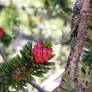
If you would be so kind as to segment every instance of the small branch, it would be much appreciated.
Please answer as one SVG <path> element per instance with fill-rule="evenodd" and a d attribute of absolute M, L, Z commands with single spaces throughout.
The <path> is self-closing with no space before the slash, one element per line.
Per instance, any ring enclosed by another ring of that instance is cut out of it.
<path fill-rule="evenodd" d="M 30 84 L 34 87 L 40 92 L 47 92 L 37 84 L 34 82 L 32 81 L 28 84 Z"/>
<path fill-rule="evenodd" d="M 3 49 L 1 45 L 0 46 L 0 53 L 4 60 L 5 60 L 6 62 L 7 58 Z"/>

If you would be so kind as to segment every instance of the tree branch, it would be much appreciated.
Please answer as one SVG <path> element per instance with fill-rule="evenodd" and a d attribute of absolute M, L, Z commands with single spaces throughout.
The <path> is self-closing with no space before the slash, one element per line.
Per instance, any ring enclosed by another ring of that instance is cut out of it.
<path fill-rule="evenodd" d="M 78 83 L 77 78 L 78 63 L 80 58 L 81 53 L 85 42 L 86 35 L 88 31 L 88 27 L 87 20 L 88 22 L 87 16 L 88 18 L 89 4 L 90 0 L 84 0 L 82 8 L 80 13 L 81 17 L 80 23 L 79 26 L 79 30 L 76 43 L 75 44 L 74 50 L 72 54 L 72 57 L 70 61 L 70 78 L 72 86 L 75 90 L 77 92 L 87 92 L 86 88 L 82 85 L 80 88 L 79 84 L 81 83 Z"/>
<path fill-rule="evenodd" d="M 88 30 L 88 25 L 87 20 L 89 8 L 89 4 L 90 0 L 84 0 L 82 4 L 81 10 L 80 13 L 80 20 L 78 24 L 79 24 L 79 32 L 78 33 L 76 42 L 72 53 L 71 51 L 70 54 L 68 58 L 68 59 L 70 62 L 70 78 L 72 85 L 72 86 L 75 90 L 77 92 L 87 92 L 87 89 L 77 80 L 77 76 L 78 64 L 82 50 L 85 42 L 85 38 Z M 52 91 L 55 92 L 62 92 L 62 90 L 65 91 L 63 90 L 64 84 L 63 86 L 64 82 L 62 82 L 63 78 L 62 79 L 60 85 L 54 90 Z M 79 2 L 82 0 L 78 0 Z M 78 4 L 79 3 L 75 4 L 78 5 Z"/>
<path fill-rule="evenodd" d="M 40 92 L 47 92 L 37 84 L 34 82 L 32 81 L 28 84 L 30 84 L 34 87 Z"/>

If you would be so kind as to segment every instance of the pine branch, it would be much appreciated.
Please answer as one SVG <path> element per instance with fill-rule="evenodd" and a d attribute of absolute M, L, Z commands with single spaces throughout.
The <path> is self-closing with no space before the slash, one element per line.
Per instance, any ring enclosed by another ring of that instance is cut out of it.
<path fill-rule="evenodd" d="M 47 92 L 37 84 L 34 82 L 32 81 L 28 84 L 30 84 L 38 90 L 40 91 L 38 92 Z M 4 60 L 7 60 L 6 56 L 2 47 L 0 45 L 0 52 Z M 16 92 L 18 92 L 17 88 L 15 86 Z"/>
<path fill-rule="evenodd" d="M 80 11 L 82 7 L 83 0 L 76 0 L 73 11 L 72 21 L 71 28 L 71 32 L 70 39 L 68 41 L 64 42 L 61 43 L 64 44 L 68 44 L 72 41 L 74 37 L 77 37 L 78 32 L 78 28 L 80 20 Z M 61 90 L 62 91 L 63 90 L 64 92 L 64 80 L 63 82 L 64 77 L 64 75 L 61 80 L 61 82 L 59 86 L 55 89 L 54 88 L 53 92 L 60 92 L 57 90 Z M 69 56 L 68 57 L 67 64 L 66 62 L 65 72 L 67 72 L 70 62 L 70 61 L 72 57 L 73 52 L 70 52 Z"/>
<path fill-rule="evenodd" d="M 77 92 L 87 92 L 86 88 L 80 83 L 77 81 L 77 77 L 78 61 L 79 61 L 83 46 L 84 46 L 85 38 L 86 35 L 88 30 L 88 26 L 87 21 L 89 6 L 89 0 L 87 1 L 85 0 L 83 3 L 83 0 L 77 0 L 75 4 L 74 12 L 73 12 L 74 14 L 72 18 L 74 19 L 72 19 L 72 23 L 71 30 L 72 30 L 71 39 L 65 43 L 69 43 L 72 39 L 72 37 L 76 35 L 77 37 L 77 39 L 73 50 L 74 51 L 70 52 L 67 62 L 68 60 L 68 64 L 66 66 L 65 72 L 66 72 L 69 65 L 70 65 L 70 77 L 72 85 L 72 86 L 75 90 Z M 54 90 L 52 91 L 55 92 L 62 92 L 64 86 L 62 80 L 64 79 L 62 78 L 60 85 Z M 79 33 L 78 30 L 78 26 L 79 28 Z M 78 85 L 81 84 L 81 87 Z M 77 31 L 77 35 L 76 32 L 76 30 Z M 76 29 L 77 27 L 77 30 Z"/>
<path fill-rule="evenodd" d="M 81 86 L 78 85 L 80 84 L 77 80 L 77 76 L 78 64 L 82 50 L 85 42 L 85 40 L 88 30 L 87 18 L 88 16 L 89 6 L 90 0 L 84 0 L 82 8 L 80 14 L 81 14 L 81 18 L 79 26 L 79 30 L 76 43 L 75 44 L 74 50 L 72 54 L 72 57 L 70 61 L 70 78 L 72 85 L 72 86 L 75 90 L 75 92 L 87 92 L 86 88 L 81 84 Z"/>
<path fill-rule="evenodd" d="M 17 90 L 22 90 L 25 85 L 26 87 L 26 83 L 30 83 L 29 82 L 34 80 L 34 76 L 41 77 L 50 70 L 51 66 L 55 63 L 51 62 L 48 62 L 38 63 L 37 64 L 34 58 L 31 54 L 32 52 L 31 53 L 32 49 L 32 44 L 33 43 L 29 42 L 22 48 L 24 49 L 20 51 L 20 55 L 17 55 L 11 59 L 8 59 L 7 62 L 3 62 L 0 67 L 0 85 L 3 85 L 1 86 L 0 86 L 0 91 L 2 92 L 1 90 L 6 90 L 4 91 L 9 90 L 7 89 L 11 86 L 14 87 L 12 88 L 17 87 Z M 53 55 L 49 58 L 50 60 Z M 45 46 L 47 43 L 45 44 L 44 42 Z"/>

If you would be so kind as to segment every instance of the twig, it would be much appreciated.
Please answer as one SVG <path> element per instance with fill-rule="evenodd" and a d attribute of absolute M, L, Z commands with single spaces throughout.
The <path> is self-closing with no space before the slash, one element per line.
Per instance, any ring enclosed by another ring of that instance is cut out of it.
<path fill-rule="evenodd" d="M 34 82 L 32 81 L 28 84 L 30 84 L 34 87 L 40 92 L 47 92 L 37 84 Z"/>

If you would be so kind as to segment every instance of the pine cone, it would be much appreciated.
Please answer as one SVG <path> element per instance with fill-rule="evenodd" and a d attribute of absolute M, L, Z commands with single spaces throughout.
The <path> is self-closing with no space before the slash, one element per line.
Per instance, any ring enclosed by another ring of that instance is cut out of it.
<path fill-rule="evenodd" d="M 3 38 L 4 36 L 4 30 L 1 26 L 0 28 L 0 38 Z"/>
<path fill-rule="evenodd" d="M 53 51 L 51 47 L 49 48 L 44 47 L 42 42 L 38 42 L 34 47 L 32 50 L 32 55 L 34 58 L 37 64 L 38 63 L 42 63 L 47 62 L 50 57 L 51 57 L 52 53 L 52 51 Z"/>

